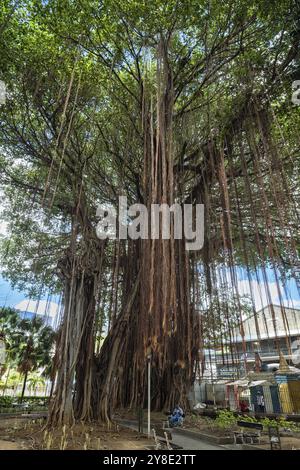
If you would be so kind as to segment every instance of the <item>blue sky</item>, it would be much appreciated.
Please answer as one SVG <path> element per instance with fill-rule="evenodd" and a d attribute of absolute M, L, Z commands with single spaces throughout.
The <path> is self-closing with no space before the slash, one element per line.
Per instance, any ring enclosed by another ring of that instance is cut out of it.
<path fill-rule="evenodd" d="M 279 281 L 277 286 L 276 278 L 274 270 L 270 268 L 266 268 L 266 272 L 268 288 L 272 303 L 276 304 L 280 304 L 280 296 L 281 294 L 283 304 L 290 307 L 300 308 L 300 300 L 299 291 L 295 279 L 293 278 L 287 281 L 285 286 Z M 257 270 L 257 279 L 254 273 L 249 281 L 246 269 L 238 269 L 237 275 L 239 292 L 242 294 L 250 294 L 250 282 L 252 289 L 256 309 L 259 309 L 265 306 L 269 303 L 267 289 L 264 283 L 262 270 Z M 278 278 L 280 278 L 278 271 L 277 273 Z"/>
<path fill-rule="evenodd" d="M 12 288 L 9 282 L 0 275 L 0 306 L 16 307 L 23 311 L 23 310 L 34 311 L 36 307 L 36 299 L 29 299 L 26 293 L 17 290 Z M 59 296 L 52 296 L 49 300 L 46 294 L 39 299 L 40 306 L 39 310 L 43 308 L 46 305 L 47 301 L 51 301 L 51 308 L 55 312 L 59 302 Z"/>
<path fill-rule="evenodd" d="M 27 296 L 22 292 L 20 292 L 12 289 L 10 283 L 7 281 L 1 276 L 0 277 L 0 305 L 3 306 L 8 306 L 13 307 L 24 299 Z"/>
<path fill-rule="evenodd" d="M 253 277 L 249 282 L 246 270 L 242 269 L 238 269 L 237 274 L 239 292 L 244 295 L 251 293 L 250 282 L 254 296 L 254 301 L 257 311 L 268 304 L 268 297 L 265 286 L 263 282 L 262 272 L 258 271 L 258 283 L 253 274 Z M 11 284 L 0 275 L 0 306 L 9 306 L 14 307 L 29 297 L 25 293 L 12 289 Z M 300 308 L 300 296 L 294 279 L 287 282 L 287 296 L 281 283 L 280 288 L 283 300 L 283 304 L 290 307 Z M 266 271 L 268 279 L 268 287 L 273 304 L 279 304 L 280 302 L 278 294 L 278 289 L 275 280 L 274 270 L 268 269 Z M 57 296 L 51 298 L 51 302 L 58 303 L 59 300 Z M 47 296 L 45 295 L 39 300 L 47 300 Z"/>

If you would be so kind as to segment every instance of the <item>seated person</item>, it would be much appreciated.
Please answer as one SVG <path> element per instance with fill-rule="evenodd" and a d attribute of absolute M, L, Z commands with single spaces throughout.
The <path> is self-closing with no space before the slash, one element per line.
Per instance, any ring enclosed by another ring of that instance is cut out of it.
<path fill-rule="evenodd" d="M 172 413 L 168 418 L 170 427 L 180 426 L 184 423 L 183 422 L 184 413 L 182 409 L 179 405 L 176 405 Z"/>

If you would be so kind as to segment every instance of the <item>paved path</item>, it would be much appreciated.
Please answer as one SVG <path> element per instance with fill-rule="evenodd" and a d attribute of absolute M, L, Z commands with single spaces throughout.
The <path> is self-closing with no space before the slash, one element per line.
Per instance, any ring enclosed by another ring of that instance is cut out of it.
<path fill-rule="evenodd" d="M 186 450 L 226 450 L 224 447 L 213 444 L 211 444 L 205 441 L 197 439 L 195 439 L 189 436 L 185 436 L 176 432 L 175 428 L 173 431 L 172 429 L 172 442 L 182 447 Z"/>
<path fill-rule="evenodd" d="M 172 442 L 180 446 L 185 450 L 228 450 L 222 446 L 209 443 L 205 441 L 188 436 L 181 433 L 176 432 L 176 429 L 172 429 Z M 134 422 L 125 420 L 120 420 L 119 423 L 124 426 L 133 429 L 137 431 L 139 427 Z"/>

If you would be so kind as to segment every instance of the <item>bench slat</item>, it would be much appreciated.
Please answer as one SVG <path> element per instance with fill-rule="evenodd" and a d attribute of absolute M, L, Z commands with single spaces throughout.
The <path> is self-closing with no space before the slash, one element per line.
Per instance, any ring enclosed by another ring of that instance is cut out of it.
<path fill-rule="evenodd" d="M 171 442 L 172 438 L 172 434 L 168 431 L 166 429 L 160 428 L 155 428 L 154 426 L 155 431 L 157 435 L 157 436 L 161 437 L 165 439 L 165 435 L 166 433 L 168 438 Z"/>
<path fill-rule="evenodd" d="M 243 421 L 237 421 L 237 425 L 240 427 L 244 427 L 252 429 L 256 429 L 262 431 L 263 429 L 263 425 L 258 423 Z"/>

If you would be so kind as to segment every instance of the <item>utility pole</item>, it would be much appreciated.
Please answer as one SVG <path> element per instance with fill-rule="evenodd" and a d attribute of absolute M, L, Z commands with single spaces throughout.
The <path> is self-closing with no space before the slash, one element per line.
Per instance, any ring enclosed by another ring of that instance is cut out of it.
<path fill-rule="evenodd" d="M 151 354 L 148 354 L 147 356 L 148 368 L 148 438 L 152 437 L 151 436 Z"/>

